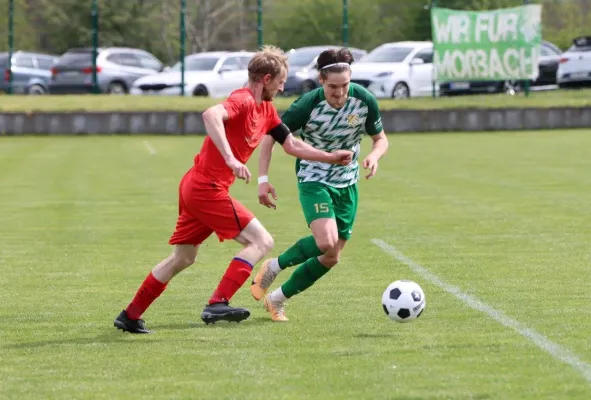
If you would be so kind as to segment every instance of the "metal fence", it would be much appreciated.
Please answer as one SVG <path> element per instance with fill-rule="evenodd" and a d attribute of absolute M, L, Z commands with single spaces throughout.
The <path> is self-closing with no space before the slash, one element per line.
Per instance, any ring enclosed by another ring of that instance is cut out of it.
<path fill-rule="evenodd" d="M 152 52 L 168 63 L 180 62 L 184 81 L 184 61 L 187 54 L 211 50 L 252 50 L 260 47 L 263 43 L 276 44 L 285 49 L 318 44 L 333 44 L 357 47 L 369 51 L 381 43 L 405 40 L 429 40 L 431 34 L 429 8 L 433 6 L 456 8 L 472 8 L 481 4 L 491 9 L 527 3 L 529 0 L 498 0 L 492 1 L 456 0 L 179 0 L 70 0 L 0 0 L 0 14 L 8 18 L 0 18 L 0 51 L 6 50 L 9 54 L 22 49 L 60 54 L 72 47 L 92 47 L 96 58 L 96 49 L 102 46 L 126 46 L 142 48 Z M 564 47 L 577 35 L 589 34 L 588 30 L 591 25 L 591 0 L 538 0 L 549 10 L 544 15 L 544 36 Z M 98 92 L 95 63 L 93 69 L 94 92 Z M 568 6 L 569 12 L 557 12 Z M 12 92 L 12 81 L 7 90 Z"/>

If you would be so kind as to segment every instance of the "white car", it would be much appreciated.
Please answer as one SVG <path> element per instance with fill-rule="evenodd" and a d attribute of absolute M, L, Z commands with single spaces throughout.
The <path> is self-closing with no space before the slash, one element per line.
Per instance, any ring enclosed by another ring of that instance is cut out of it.
<path fill-rule="evenodd" d="M 589 37 L 579 37 L 574 39 L 570 48 L 562 54 L 556 75 L 559 86 L 564 87 L 591 83 L 591 36 Z"/>
<path fill-rule="evenodd" d="M 398 99 L 421 96 L 431 96 L 433 89 L 433 47 L 432 42 L 424 41 L 407 41 L 383 44 L 379 46 L 351 66 L 352 72 L 351 81 L 362 85 L 367 88 L 378 98 L 393 98 Z"/>
<path fill-rule="evenodd" d="M 226 97 L 233 91 L 245 86 L 248 80 L 248 64 L 255 53 L 249 52 L 205 52 L 191 55 L 185 58 L 185 96 L 197 96 Z M 142 95 L 160 95 L 179 96 L 181 92 L 181 64 L 179 61 L 170 71 L 143 77 L 135 81 L 129 94 Z"/>

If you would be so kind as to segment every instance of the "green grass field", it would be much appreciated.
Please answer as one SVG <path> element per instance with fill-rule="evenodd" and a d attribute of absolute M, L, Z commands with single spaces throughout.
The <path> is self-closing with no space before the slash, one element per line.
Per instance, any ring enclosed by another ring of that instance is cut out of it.
<path fill-rule="evenodd" d="M 220 99 L 206 98 L 192 98 L 149 96 L 77 96 L 73 95 L 57 96 L 16 96 L 0 96 L 0 112 L 23 112 L 46 111 L 66 112 L 73 111 L 202 111 L 220 101 Z M 528 98 L 522 93 L 512 96 L 503 94 L 431 98 L 416 98 L 402 101 L 396 100 L 380 99 L 379 103 L 382 110 L 402 109 L 425 109 L 472 108 L 541 107 L 546 108 L 559 106 L 564 107 L 568 106 L 577 107 L 591 106 L 591 90 L 558 90 L 554 91 L 532 92 Z M 286 110 L 295 98 L 286 97 L 279 97 L 274 101 L 279 110 Z"/>
<path fill-rule="evenodd" d="M 311 289 L 294 298 L 286 305 L 290 323 L 274 324 L 245 288 L 237 294 L 232 304 L 251 308 L 251 318 L 240 324 L 203 325 L 198 316 L 238 245 L 207 240 L 195 265 L 177 277 L 144 316 L 154 335 L 131 336 L 113 328 L 113 319 L 125 307 L 152 266 L 171 251 L 167 243 L 175 222 L 178 182 L 201 143 L 200 137 L 51 137 L 0 138 L 0 399 L 89 399 L 136 398 L 263 399 L 591 399 L 591 313 L 589 305 L 589 268 L 591 261 L 591 168 L 589 131 L 575 131 L 391 135 L 391 149 L 374 180 L 360 182 L 360 207 L 354 235 L 338 266 Z M 237 182 L 231 192 L 255 212 L 276 239 L 275 255 L 308 232 L 298 205 L 292 159 L 276 149 L 270 177 L 280 194 L 277 211 L 258 206 L 256 185 Z M 409 324 L 395 324 L 384 315 L 380 301 L 385 286 L 397 279 L 414 279 L 426 292 L 427 308 L 419 320 Z M 392 246 L 464 295 L 462 300 L 374 244 L 372 238 Z M 485 312 L 470 308 L 468 295 L 501 313 L 501 324 Z M 521 334 L 506 321 L 517 320 Z M 277 278 L 283 283 L 290 271 Z M 255 158 L 250 169 L 256 175 Z"/>

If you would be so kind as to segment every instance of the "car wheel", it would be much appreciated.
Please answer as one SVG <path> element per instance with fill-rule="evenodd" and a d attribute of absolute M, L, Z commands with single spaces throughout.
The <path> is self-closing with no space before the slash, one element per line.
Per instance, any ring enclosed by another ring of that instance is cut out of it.
<path fill-rule="evenodd" d="M 204 96 L 208 96 L 208 91 L 206 87 L 202 85 L 200 85 L 196 87 L 193 92 L 193 96 L 204 97 Z"/>
<path fill-rule="evenodd" d="M 399 82 L 393 88 L 391 97 L 395 99 L 405 99 L 410 97 L 410 93 L 409 88 L 405 83 L 401 82 Z"/>
<path fill-rule="evenodd" d="M 316 85 L 311 81 L 306 81 L 302 83 L 301 87 L 301 91 L 302 93 L 306 93 L 316 89 Z"/>
<path fill-rule="evenodd" d="M 509 81 L 506 81 L 503 86 L 503 92 L 506 94 L 511 95 L 515 95 L 516 89 L 516 85 Z"/>
<path fill-rule="evenodd" d="M 28 93 L 30 95 L 42 95 L 46 94 L 46 89 L 42 86 L 38 84 L 35 84 L 30 87 L 29 86 Z"/>
<path fill-rule="evenodd" d="M 513 80 L 515 81 L 510 81 L 510 83 L 512 86 L 515 92 L 524 92 L 526 84 L 522 81 L 518 80 Z M 530 88 L 533 86 L 531 82 L 530 83 Z"/>
<path fill-rule="evenodd" d="M 125 85 L 119 82 L 113 82 L 108 85 L 107 93 L 108 93 L 112 95 L 123 95 L 127 93 L 127 89 L 126 89 Z"/>

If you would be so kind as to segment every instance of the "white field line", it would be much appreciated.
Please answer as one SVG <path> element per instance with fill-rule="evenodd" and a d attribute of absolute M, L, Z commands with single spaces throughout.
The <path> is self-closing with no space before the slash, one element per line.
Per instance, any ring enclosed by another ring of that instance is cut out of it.
<path fill-rule="evenodd" d="M 547 338 L 534 330 L 515 320 L 502 312 L 495 309 L 473 296 L 463 293 L 459 288 L 446 283 L 426 268 L 418 264 L 391 245 L 379 239 L 371 239 L 372 243 L 379 247 L 383 252 L 391 256 L 408 267 L 423 278 L 436 285 L 454 296 L 468 306 L 476 310 L 484 313 L 504 326 L 512 329 L 524 337 L 554 358 L 569 365 L 583 375 L 586 380 L 591 383 L 591 366 L 583 361 L 574 353 Z"/>
<path fill-rule="evenodd" d="M 143 141 L 143 143 L 147 150 L 151 155 L 153 155 L 157 154 L 157 152 L 155 148 L 147 141 Z"/>

